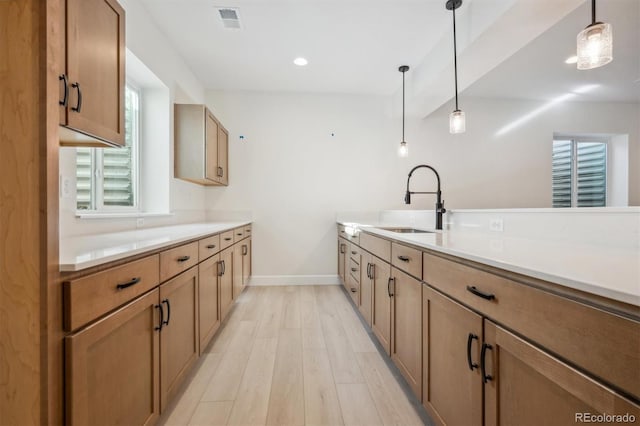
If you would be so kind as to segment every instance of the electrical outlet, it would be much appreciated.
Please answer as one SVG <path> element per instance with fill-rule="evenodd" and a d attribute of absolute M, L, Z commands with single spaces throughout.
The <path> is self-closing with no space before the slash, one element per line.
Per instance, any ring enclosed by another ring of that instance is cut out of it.
<path fill-rule="evenodd" d="M 136 221 L 136 227 L 138 228 L 143 227 L 145 222 L 144 219 L 145 218 L 137 218 Z"/>
<path fill-rule="evenodd" d="M 490 231 L 499 232 L 503 232 L 503 219 L 501 218 L 492 218 L 494 219 L 490 219 L 489 226 Z"/>

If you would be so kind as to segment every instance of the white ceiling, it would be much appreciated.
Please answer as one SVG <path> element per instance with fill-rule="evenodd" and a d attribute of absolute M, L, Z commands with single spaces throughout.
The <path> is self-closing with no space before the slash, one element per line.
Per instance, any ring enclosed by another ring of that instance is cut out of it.
<path fill-rule="evenodd" d="M 403 64 L 429 66 L 427 55 L 439 43 L 443 44 L 443 35 L 451 33 L 451 13 L 444 8 L 445 0 L 140 0 L 155 21 L 182 54 L 186 62 L 205 86 L 214 89 L 382 94 L 387 95 L 396 92 L 402 83 L 397 67 Z M 463 37 L 468 33 L 475 37 L 474 28 L 486 28 L 513 0 L 466 0 L 459 13 L 466 24 L 461 30 Z M 243 29 L 238 31 L 223 28 L 215 6 L 239 7 Z M 309 66 L 297 67 L 292 62 L 298 55 L 309 59 Z M 446 39 L 447 49 L 451 49 L 450 40 Z"/>
<path fill-rule="evenodd" d="M 509 98 L 549 101 L 569 93 L 575 93 L 574 101 L 599 101 L 640 102 L 640 38 L 640 0 L 611 0 L 597 2 L 597 19 L 612 24 L 614 38 L 613 61 L 604 67 L 587 71 L 578 71 L 575 64 L 569 65 L 564 63 L 565 59 L 575 53 L 576 45 L 576 34 L 590 23 L 590 2 L 583 4 L 554 26 L 477 81 L 462 93 L 461 100 L 466 96 Z"/>

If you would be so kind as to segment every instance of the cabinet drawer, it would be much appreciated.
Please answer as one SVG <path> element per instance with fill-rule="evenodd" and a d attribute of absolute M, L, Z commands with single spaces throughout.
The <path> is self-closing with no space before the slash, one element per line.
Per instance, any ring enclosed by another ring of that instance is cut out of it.
<path fill-rule="evenodd" d="M 237 228 L 233 230 L 233 234 L 234 242 L 237 242 L 241 240 L 245 237 L 244 230 L 244 228 L 240 227 L 242 228 Z"/>
<path fill-rule="evenodd" d="M 360 284 L 359 279 L 358 281 L 352 273 L 347 274 L 346 284 L 345 286 L 347 291 L 350 295 L 357 306 L 360 302 Z"/>
<path fill-rule="evenodd" d="M 391 242 L 382 238 L 374 236 L 370 234 L 364 233 L 360 233 L 360 244 L 361 248 L 373 254 L 378 257 L 387 262 L 391 262 Z"/>
<path fill-rule="evenodd" d="M 220 239 L 221 249 L 224 249 L 230 246 L 234 243 L 234 230 L 230 230 L 230 231 L 225 232 L 220 235 Z"/>
<path fill-rule="evenodd" d="M 355 261 L 358 265 L 360 264 L 361 252 L 362 254 L 360 247 L 359 247 L 354 244 L 350 244 L 348 250 L 349 250 L 348 255 L 351 259 Z"/>
<path fill-rule="evenodd" d="M 349 262 L 348 269 L 348 273 L 353 276 L 354 280 L 359 283 L 360 281 L 360 266 L 354 259 L 350 259 Z"/>
<path fill-rule="evenodd" d="M 221 250 L 220 243 L 220 235 L 217 235 L 210 237 L 199 240 L 198 245 L 198 258 L 200 262 L 206 259 Z"/>
<path fill-rule="evenodd" d="M 160 278 L 161 282 L 165 281 L 170 278 L 190 268 L 198 263 L 198 242 L 194 242 L 189 244 L 183 245 L 160 253 Z"/>
<path fill-rule="evenodd" d="M 488 272 L 425 253 L 424 258 L 424 281 L 484 315 L 546 348 L 551 352 L 613 385 L 638 398 L 640 394 L 640 322 L 616 315 Z"/>
<path fill-rule="evenodd" d="M 252 230 L 252 229 L 251 225 L 248 225 L 244 227 L 244 233 L 246 237 L 247 237 L 251 236 Z"/>
<path fill-rule="evenodd" d="M 392 243 L 391 248 L 391 261 L 392 265 L 402 270 L 419 279 L 422 279 L 422 252 L 416 249 L 412 248 L 396 243 Z"/>
<path fill-rule="evenodd" d="M 65 313 L 64 318 L 66 331 L 74 330 L 112 310 L 130 301 L 158 285 L 159 281 L 159 255 L 154 255 L 130 263 L 88 276 L 73 280 L 64 282 L 63 286 Z"/>

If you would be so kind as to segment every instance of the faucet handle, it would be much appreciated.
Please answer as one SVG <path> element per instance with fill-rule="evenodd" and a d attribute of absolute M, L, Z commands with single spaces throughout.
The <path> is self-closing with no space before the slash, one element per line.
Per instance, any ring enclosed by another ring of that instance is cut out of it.
<path fill-rule="evenodd" d="M 440 206 L 439 211 L 441 213 L 446 213 L 446 210 L 444 206 L 445 202 L 445 200 L 442 200 L 442 202 Z"/>

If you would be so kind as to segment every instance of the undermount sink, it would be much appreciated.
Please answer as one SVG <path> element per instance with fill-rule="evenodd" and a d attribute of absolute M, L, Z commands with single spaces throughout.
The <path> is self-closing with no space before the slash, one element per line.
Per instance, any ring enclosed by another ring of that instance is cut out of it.
<path fill-rule="evenodd" d="M 379 229 L 397 233 L 434 233 L 433 231 L 429 231 L 412 228 L 404 227 L 380 227 Z"/>

